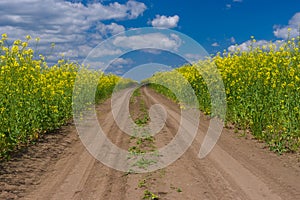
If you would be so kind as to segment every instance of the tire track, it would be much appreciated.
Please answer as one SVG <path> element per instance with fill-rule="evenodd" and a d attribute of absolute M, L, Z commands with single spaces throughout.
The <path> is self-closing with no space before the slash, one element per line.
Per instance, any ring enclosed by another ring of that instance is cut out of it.
<path fill-rule="evenodd" d="M 244 167 L 245 163 L 240 163 L 239 158 L 234 158 L 234 152 L 227 153 L 218 143 L 213 150 L 207 158 L 199 161 L 197 157 L 200 146 L 202 143 L 205 133 L 200 128 L 200 130 L 194 144 L 190 147 L 191 153 L 187 152 L 189 159 L 189 163 L 193 163 L 194 166 L 198 166 L 196 171 L 203 171 L 204 166 L 203 168 L 203 162 L 209 161 L 210 164 L 206 165 L 207 172 L 201 175 L 206 175 L 219 174 L 219 177 L 213 176 L 211 180 L 213 188 L 210 193 L 219 193 L 220 188 L 216 187 L 221 184 L 215 184 L 213 180 L 217 178 L 218 179 L 223 181 L 222 185 L 227 186 L 220 194 L 219 198 L 226 199 L 238 198 L 245 199 L 245 196 L 249 199 L 286 199 L 289 195 L 293 194 L 297 196 L 299 195 L 299 183 L 295 185 L 295 181 L 293 185 L 294 187 L 298 187 L 298 192 L 296 192 L 287 187 L 285 192 L 281 191 L 281 193 L 271 187 L 274 185 L 264 178 L 266 177 L 259 176 L 254 172 L 250 171 L 249 168 Z M 153 96 L 153 92 L 150 92 L 145 89 L 145 94 L 158 104 L 161 99 L 162 98 L 156 99 L 157 97 Z M 240 194 L 240 198 L 234 191 L 241 191 L 239 192 L 246 195 L 241 195 Z M 206 131 L 208 126 L 207 120 L 204 124 Z M 212 168 L 216 169 L 214 173 L 209 173 L 212 169 Z M 226 198 L 226 193 L 228 194 L 232 193 L 234 195 L 230 195 Z M 171 104 L 167 104 L 163 106 L 170 107 Z M 286 172 L 282 168 L 279 172 Z M 177 118 L 171 115 L 172 118 L 176 119 Z M 251 163 L 246 163 L 251 166 Z M 179 123 L 178 119 L 176 123 Z M 220 173 L 216 173 L 217 170 Z M 184 166 L 185 162 L 182 163 Z M 197 177 L 197 174 L 194 175 Z"/>
<path fill-rule="evenodd" d="M 144 189 L 137 187 L 139 180 L 146 178 L 149 185 L 149 189 L 159 195 L 160 199 L 241 199 L 300 199 L 300 163 L 296 166 L 297 162 L 288 162 L 287 157 L 280 157 L 266 150 L 258 147 L 257 142 L 240 138 L 236 138 L 232 130 L 224 129 L 219 141 L 211 153 L 205 158 L 200 160 L 197 156 L 210 122 L 205 116 L 201 114 L 198 134 L 189 149 L 177 160 L 166 168 L 145 174 L 130 174 L 124 177 L 124 173 L 110 168 L 93 158 L 81 143 L 74 127 L 70 132 L 72 142 L 66 150 L 62 153 L 57 161 L 50 163 L 39 185 L 35 186 L 30 193 L 26 193 L 24 199 L 109 199 L 113 200 L 140 199 Z M 166 122 L 161 131 L 154 136 L 158 148 L 164 147 L 174 138 L 179 128 L 181 113 L 178 105 L 150 89 L 142 87 L 142 97 L 145 101 L 148 108 L 152 105 L 157 104 L 163 105 L 167 113 Z M 111 108 L 111 101 L 107 100 L 96 108 L 99 122 L 111 143 L 127 151 L 130 141 L 130 136 L 122 132 L 115 123 Z M 129 121 L 129 116 L 120 115 L 120 120 L 125 126 Z M 119 158 L 107 154 L 117 163 Z M 183 192 L 177 192 L 178 187 Z"/>

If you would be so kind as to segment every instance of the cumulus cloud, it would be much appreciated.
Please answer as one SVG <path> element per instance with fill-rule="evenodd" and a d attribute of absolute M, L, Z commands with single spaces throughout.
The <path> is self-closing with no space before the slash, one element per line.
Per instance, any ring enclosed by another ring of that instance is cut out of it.
<path fill-rule="evenodd" d="M 152 48 L 166 50 L 177 50 L 179 46 L 180 46 L 182 41 L 181 40 L 177 35 L 173 34 L 167 35 L 159 33 L 151 33 L 147 34 L 144 34 L 132 36 L 120 36 L 116 37 L 113 43 L 116 46 L 133 49 L 139 49 Z"/>
<path fill-rule="evenodd" d="M 231 9 L 232 5 L 230 4 L 226 4 L 226 9 Z"/>
<path fill-rule="evenodd" d="M 162 50 L 157 49 L 153 49 L 149 48 L 150 49 L 143 49 L 142 52 L 149 53 L 149 54 L 158 55 L 162 53 Z"/>
<path fill-rule="evenodd" d="M 291 38 L 295 38 L 300 35 L 299 34 L 300 22 L 300 12 L 298 12 L 289 20 L 288 25 L 283 26 L 279 25 L 274 25 L 274 30 L 273 32 L 275 37 L 279 38 L 278 40 L 272 41 L 261 40 L 257 41 L 254 43 L 250 40 L 238 45 L 232 45 L 228 47 L 229 52 L 230 51 L 238 51 L 236 50 L 245 51 L 249 51 L 250 47 L 261 47 L 265 46 L 267 50 L 270 44 L 271 45 L 276 49 L 280 48 L 289 37 Z M 235 43 L 235 39 L 230 42 Z"/>
<path fill-rule="evenodd" d="M 39 30 L 43 29 L 48 30 L 58 30 L 59 28 L 63 28 L 67 29 L 73 25 L 79 26 L 77 29 L 72 29 L 72 32 L 78 30 L 89 28 L 93 22 L 98 21 L 116 19 L 129 19 L 138 17 L 146 8 L 144 4 L 133 1 L 129 1 L 125 4 L 120 4 L 116 2 L 108 5 L 104 5 L 100 3 L 89 4 L 86 6 L 80 3 L 73 3 L 61 0 L 50 0 L 46 2 L 37 0 L 11 0 L 7 1 L 5 0 L 0 2 L 1 11 L 0 26 L 9 26 L 20 27 L 31 30 Z M 19 9 L 20 5 L 22 5 L 22 9 Z"/>
<path fill-rule="evenodd" d="M 128 10 L 130 13 L 130 18 L 136 18 L 141 14 L 143 13 L 146 8 L 145 4 L 139 2 L 133 1 L 135 0 L 131 0 L 129 1 L 128 1 L 126 5 L 128 9 Z"/>
<path fill-rule="evenodd" d="M 234 5 L 236 3 L 241 3 L 244 1 L 242 0 L 232 0 L 232 2 L 231 3 L 227 3 L 225 6 L 226 11 L 227 10 L 230 10 Z"/>
<path fill-rule="evenodd" d="M 300 19 L 300 12 L 298 12 L 289 20 L 288 25 L 284 26 L 275 25 L 274 28 L 275 29 L 273 33 L 278 38 L 287 39 L 289 37 L 297 37 L 299 35 Z"/>
<path fill-rule="evenodd" d="M 93 69 L 104 69 L 108 72 L 116 72 L 113 70 L 119 69 L 124 67 L 122 66 L 131 66 L 135 59 L 130 60 L 118 57 L 122 56 L 125 52 L 129 52 L 137 50 L 140 50 L 144 52 L 151 52 L 155 54 L 159 54 L 164 51 L 169 51 L 176 52 L 182 44 L 182 40 L 178 35 L 171 33 L 161 33 L 151 32 L 138 30 L 138 31 L 133 34 L 130 32 L 126 34 L 119 34 L 111 38 L 96 48 L 89 54 L 88 58 L 84 60 L 84 64 L 89 66 Z M 104 68 L 109 65 L 109 70 Z"/>
<path fill-rule="evenodd" d="M 236 40 L 233 36 L 232 38 L 231 36 L 230 41 L 232 44 L 236 43 Z"/>
<path fill-rule="evenodd" d="M 270 44 L 270 41 L 262 40 L 256 41 L 254 44 L 252 40 L 249 40 L 239 45 L 232 45 L 228 47 L 228 50 L 231 51 L 238 51 L 236 50 L 245 51 L 249 51 L 252 45 L 253 48 L 259 47 L 263 47 L 262 46 Z"/>
<path fill-rule="evenodd" d="M 125 27 L 121 25 L 115 24 L 117 23 L 112 23 L 107 25 L 102 23 L 98 23 L 98 26 L 97 24 L 96 28 L 101 34 L 102 35 L 110 35 L 110 34 L 114 35 L 119 33 L 125 31 Z"/>
<path fill-rule="evenodd" d="M 214 47 L 219 47 L 220 45 L 216 42 L 215 42 L 210 45 Z"/>
<path fill-rule="evenodd" d="M 157 15 L 156 14 L 156 18 L 151 21 L 151 25 L 154 27 L 165 28 L 172 28 L 177 27 L 179 20 L 180 19 L 178 15 L 170 16 L 169 17 L 162 15 L 163 16 Z"/>
<path fill-rule="evenodd" d="M 132 60 L 129 58 L 123 59 L 125 58 L 118 58 L 114 60 L 106 70 L 107 71 L 116 73 L 116 74 L 120 75 L 125 72 L 124 71 L 123 69 L 127 66 L 129 66 L 134 63 L 133 60 Z"/>
<path fill-rule="evenodd" d="M 204 58 L 204 56 L 200 54 L 195 54 L 187 53 L 189 54 L 185 54 L 185 57 L 189 59 L 189 61 L 194 62 L 196 62 Z"/>
<path fill-rule="evenodd" d="M 58 54 L 63 53 L 67 56 L 73 57 L 75 60 L 77 56 L 86 56 L 89 50 L 100 42 L 106 37 L 124 31 L 125 27 L 117 23 L 118 21 L 134 19 L 143 14 L 146 9 L 146 4 L 132 0 L 122 4 L 117 2 L 104 4 L 102 1 L 90 1 L 86 4 L 81 3 L 84 1 L 78 1 L 50 0 L 46 1 L 34 0 L 2 0 L 0 3 L 0 34 L 7 33 L 11 40 L 21 39 L 28 35 L 41 38 L 38 50 L 46 52 L 52 42 L 56 43 L 55 52 Z M 104 23 L 110 19 L 110 23 Z"/>
<path fill-rule="evenodd" d="M 118 55 L 122 53 L 123 52 L 119 49 L 115 48 L 101 48 L 100 50 L 96 48 L 94 48 L 92 53 L 93 57 L 104 57 Z M 90 52 L 89 50 L 88 52 Z"/>
<path fill-rule="evenodd" d="M 122 58 L 118 58 L 114 60 L 113 63 L 115 65 L 120 65 L 131 64 L 134 62 L 129 58 L 125 58 L 127 59 Z"/>

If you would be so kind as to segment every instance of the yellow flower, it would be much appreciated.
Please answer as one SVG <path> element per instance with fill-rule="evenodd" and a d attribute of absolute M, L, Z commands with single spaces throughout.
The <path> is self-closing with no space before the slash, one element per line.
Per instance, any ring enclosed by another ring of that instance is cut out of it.
<path fill-rule="evenodd" d="M 29 36 L 28 34 L 26 37 L 26 40 L 30 40 L 31 38 L 30 34 Z"/>
<path fill-rule="evenodd" d="M 23 41 L 22 46 L 24 48 L 28 46 L 28 43 L 24 42 Z"/>
<path fill-rule="evenodd" d="M 15 45 L 12 47 L 12 52 L 14 53 L 18 53 L 19 49 L 19 47 Z"/>
<path fill-rule="evenodd" d="M 2 34 L 2 39 L 5 40 L 7 39 L 7 34 L 5 33 Z"/>

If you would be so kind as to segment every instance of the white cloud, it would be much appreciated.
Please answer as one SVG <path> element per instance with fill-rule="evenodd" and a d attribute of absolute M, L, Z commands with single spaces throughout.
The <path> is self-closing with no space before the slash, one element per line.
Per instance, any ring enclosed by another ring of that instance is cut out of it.
<path fill-rule="evenodd" d="M 114 71 L 115 74 L 120 76 L 124 74 L 125 71 L 121 69 Z"/>
<path fill-rule="evenodd" d="M 122 65 L 131 64 L 134 62 L 130 59 L 128 58 L 126 59 L 122 58 L 118 58 L 114 60 L 113 63 L 115 65 Z"/>
<path fill-rule="evenodd" d="M 261 47 L 265 46 L 267 50 L 271 44 L 275 49 L 276 49 L 280 48 L 284 43 L 284 41 L 290 37 L 291 38 L 295 38 L 300 35 L 299 34 L 300 22 L 300 12 L 298 12 L 289 20 L 288 25 L 284 26 L 274 25 L 274 29 L 275 29 L 273 32 L 276 37 L 281 39 L 283 40 L 276 40 L 272 42 L 272 41 L 261 40 L 257 41 L 254 43 L 250 40 L 238 45 L 232 45 L 228 47 L 229 52 L 230 51 L 236 51 L 238 50 L 243 51 L 247 51 L 250 49 L 251 45 L 255 48 L 257 47 Z M 233 43 L 234 40 L 230 41 Z"/>
<path fill-rule="evenodd" d="M 226 9 L 231 9 L 232 5 L 230 4 L 226 4 Z"/>
<path fill-rule="evenodd" d="M 187 53 L 189 54 L 185 54 L 185 57 L 189 59 L 189 61 L 194 62 L 196 62 L 204 58 L 204 56 L 200 54 L 195 54 Z"/>
<path fill-rule="evenodd" d="M 114 62 L 110 63 L 110 66 L 105 70 L 107 70 L 111 72 L 117 72 L 117 74 L 119 74 L 118 71 L 121 72 L 123 72 L 123 70 L 127 65 L 127 67 L 134 63 L 130 58 L 125 59 L 123 58 L 118 58 L 114 60 L 112 61 Z"/>
<path fill-rule="evenodd" d="M 287 26 L 281 26 L 275 25 L 274 28 L 275 29 L 273 33 L 278 38 L 286 39 L 290 36 L 291 37 L 297 37 L 299 35 L 300 19 L 300 12 L 298 12 L 290 19 Z"/>
<path fill-rule="evenodd" d="M 228 3 L 225 5 L 225 9 L 228 10 L 230 10 L 235 4 L 236 3 L 241 3 L 244 1 L 242 0 L 232 0 L 232 3 Z"/>
<path fill-rule="evenodd" d="M 135 0 L 131 0 L 127 2 L 128 11 L 130 11 L 130 18 L 136 18 L 146 10 L 146 8 L 145 4 L 139 2 L 133 1 Z"/>
<path fill-rule="evenodd" d="M 228 47 L 228 50 L 231 51 L 238 51 L 236 50 L 245 51 L 249 51 L 252 45 L 253 48 L 259 47 L 263 47 L 262 46 L 270 44 L 270 41 L 262 40 L 256 41 L 254 44 L 252 40 L 249 40 L 239 45 L 232 45 Z"/>
<path fill-rule="evenodd" d="M 115 24 L 117 23 L 112 23 L 108 25 L 102 24 L 104 23 L 99 23 L 96 28 L 101 34 L 106 36 L 107 35 L 111 34 L 112 35 L 118 34 L 119 33 L 125 31 L 125 27 L 121 25 Z"/>
<path fill-rule="evenodd" d="M 154 27 L 167 28 L 172 28 L 177 27 L 179 20 L 180 19 L 178 15 L 171 16 L 169 17 L 162 15 L 163 16 L 157 15 L 156 14 L 156 18 L 151 21 L 151 25 Z"/>
<path fill-rule="evenodd" d="M 137 1 L 131 0 L 123 4 L 115 2 L 103 4 L 99 1 L 88 1 L 88 5 L 83 5 L 81 1 L 47 0 L 49 1 L 31 0 L 2 0 L 0 3 L 0 34 L 7 33 L 10 39 L 23 39 L 26 35 L 30 35 L 34 38 L 39 37 L 41 38 L 39 46 L 40 53 L 47 53 L 52 42 L 56 43 L 56 47 L 54 53 L 58 54 L 63 52 L 67 56 L 76 59 L 77 56 L 86 56 L 89 50 L 100 42 L 106 37 L 124 31 L 126 28 L 116 22 L 123 20 L 133 19 L 143 14 L 146 8 L 145 4 Z M 104 20 L 116 21 L 105 25 Z M 53 54 L 47 57 L 55 57 Z M 103 52 L 110 54 L 114 52 Z"/>
<path fill-rule="evenodd" d="M 123 52 L 119 49 L 109 48 L 101 48 L 100 50 L 97 48 L 95 48 L 92 54 L 92 57 L 101 57 L 112 56 L 117 55 L 121 53 Z"/>
<path fill-rule="evenodd" d="M 220 45 L 216 42 L 215 42 L 210 45 L 214 47 L 219 47 Z"/>
<path fill-rule="evenodd" d="M 236 40 L 233 36 L 232 38 L 231 36 L 230 41 L 232 44 L 236 43 Z"/>
<path fill-rule="evenodd" d="M 154 49 L 148 48 L 150 49 L 144 49 L 141 51 L 147 53 L 151 54 L 158 55 L 162 53 L 162 51 L 158 49 Z"/>
<path fill-rule="evenodd" d="M 179 46 L 180 46 L 182 41 L 181 40 L 178 36 L 174 34 L 170 34 L 169 36 L 159 33 L 151 33 L 147 34 L 144 34 L 132 36 L 117 36 L 113 42 L 114 45 L 120 47 L 128 48 L 133 49 L 139 49 L 152 48 L 166 50 L 177 50 Z"/>

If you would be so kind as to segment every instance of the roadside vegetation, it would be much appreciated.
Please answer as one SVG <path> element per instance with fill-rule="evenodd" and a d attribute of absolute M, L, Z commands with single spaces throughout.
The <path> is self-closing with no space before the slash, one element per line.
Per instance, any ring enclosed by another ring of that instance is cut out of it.
<path fill-rule="evenodd" d="M 271 150 L 280 153 L 298 151 L 300 146 L 300 46 L 299 37 L 290 39 L 284 43 L 278 44 L 271 44 L 254 48 L 256 42 L 254 37 L 249 51 L 224 52 L 218 54 L 212 58 L 178 68 L 172 71 L 158 73 L 144 82 L 166 82 L 172 85 L 184 94 L 181 82 L 175 79 L 174 72 L 178 72 L 186 78 L 196 94 L 200 105 L 199 107 L 206 115 L 211 115 L 211 101 L 207 84 L 204 80 L 201 73 L 208 73 L 212 65 L 216 65 L 221 74 L 225 88 L 227 108 L 226 125 L 232 124 L 238 129 L 250 131 L 256 138 L 265 142 Z M 77 96 L 74 92 L 74 83 L 79 70 L 81 74 L 82 84 L 86 83 L 86 88 L 89 88 L 90 80 L 98 79 L 95 99 L 91 100 L 82 99 L 85 106 L 97 102 L 110 96 L 115 86 L 119 81 L 123 81 L 125 85 L 130 84 L 130 80 L 124 80 L 117 76 L 99 71 L 92 71 L 75 63 L 62 59 L 49 67 L 44 56 L 35 54 L 33 49 L 28 47 L 31 37 L 27 35 L 25 41 L 17 40 L 9 45 L 7 35 L 3 33 L 0 43 L 0 150 L 0 159 L 9 158 L 9 154 L 33 142 L 43 134 L 58 128 L 72 118 L 72 100 L 84 97 L 84 95 Z M 150 85 L 157 91 L 178 101 L 172 92 L 166 88 L 158 85 Z M 135 120 L 135 124 L 146 124 L 150 118 L 147 114 L 143 114 Z M 133 152 L 142 152 L 141 145 L 137 144 L 129 149 Z M 149 142 L 154 138 L 146 137 L 138 139 Z M 144 108 L 141 113 L 148 113 Z M 85 88 L 82 92 L 89 92 Z M 214 82 L 213 77 L 209 84 Z M 35 39 L 37 44 L 39 39 Z"/>
<path fill-rule="evenodd" d="M 35 55 L 34 50 L 28 47 L 29 41 L 31 37 L 27 35 L 25 41 L 18 40 L 14 41 L 12 45 L 9 45 L 7 35 L 3 34 L 0 43 L 0 159 L 9 158 L 10 154 L 15 151 L 26 146 L 39 138 L 43 134 L 58 128 L 72 118 L 73 111 L 72 108 L 72 98 L 76 98 L 76 94 L 73 95 L 74 84 L 76 76 L 81 67 L 81 78 L 84 77 L 86 85 L 85 92 L 89 87 L 89 80 L 98 79 L 98 84 L 94 102 L 98 102 L 110 96 L 114 88 L 115 84 L 121 81 L 120 77 L 111 74 L 107 75 L 100 71 L 91 71 L 75 63 L 62 59 L 52 66 L 48 66 L 43 55 Z M 130 84 L 130 80 L 121 80 L 126 84 Z M 92 103 L 85 100 L 84 105 L 88 105 Z"/>
<path fill-rule="evenodd" d="M 227 107 L 226 124 L 233 124 L 237 129 L 248 130 L 258 139 L 264 141 L 269 147 L 273 151 L 280 153 L 298 151 L 300 146 L 300 53 L 299 49 L 300 45 L 299 37 L 290 39 L 286 42 L 281 44 L 271 44 L 264 46 L 254 48 L 256 40 L 252 37 L 252 45 L 249 51 L 224 52 L 217 55 L 211 59 L 200 61 L 194 64 L 181 67 L 169 72 L 164 72 L 158 73 L 146 81 L 173 84 L 179 91 L 182 90 L 182 83 L 174 78 L 175 71 L 181 73 L 189 82 L 196 94 L 200 105 L 200 109 L 207 115 L 211 115 L 211 101 L 206 82 L 204 80 L 201 73 L 209 73 L 211 69 L 210 65 L 216 65 L 221 74 L 225 87 Z M 157 91 L 176 100 L 173 93 L 169 90 L 159 85 L 151 85 Z M 212 75 L 212 80 L 208 80 L 210 85 L 214 80 Z"/>

